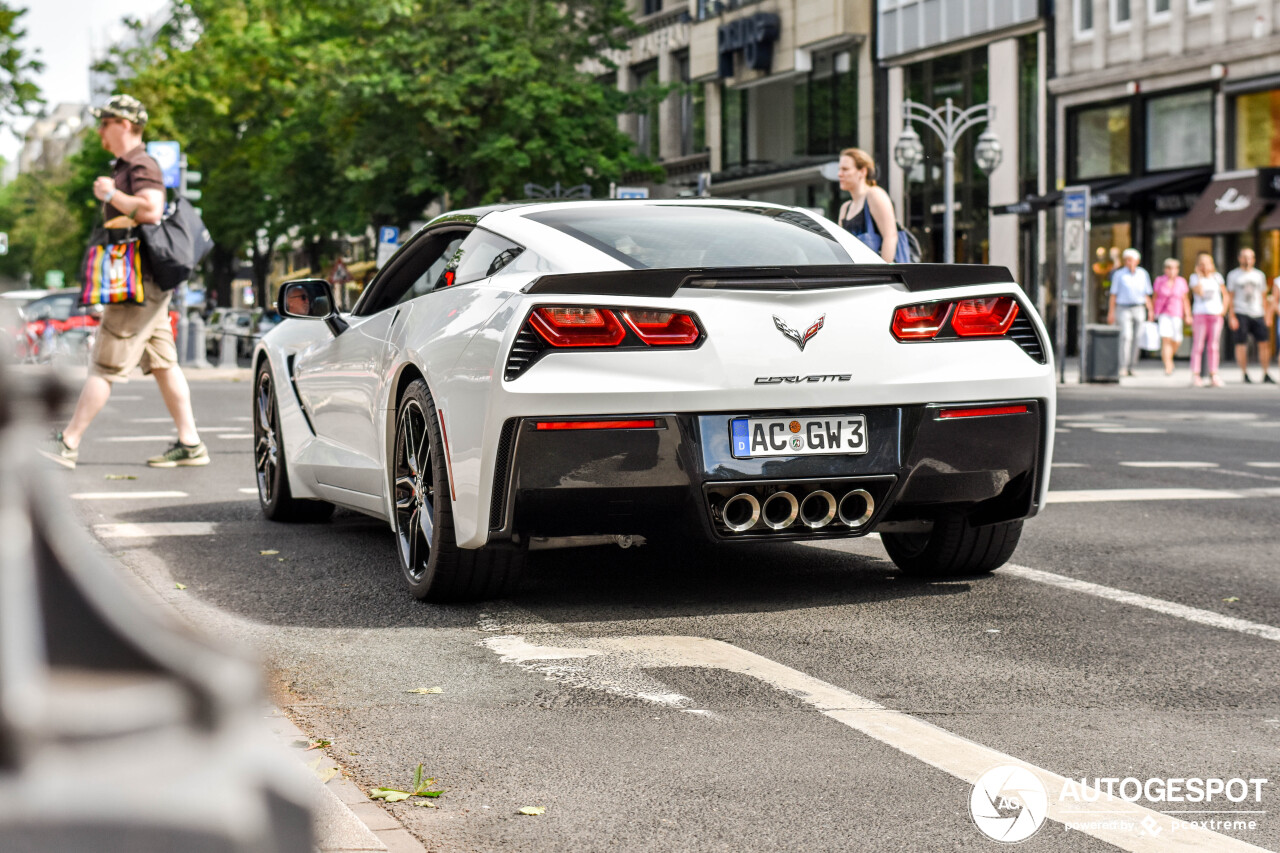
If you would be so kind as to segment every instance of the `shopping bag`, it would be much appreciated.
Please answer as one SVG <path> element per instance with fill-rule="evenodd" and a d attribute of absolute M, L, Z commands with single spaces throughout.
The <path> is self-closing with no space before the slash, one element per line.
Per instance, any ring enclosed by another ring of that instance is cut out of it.
<path fill-rule="evenodd" d="M 1143 323 L 1141 328 L 1139 342 L 1140 349 L 1144 351 L 1159 351 L 1161 348 L 1161 339 L 1158 324 L 1154 321 L 1148 321 Z"/>
<path fill-rule="evenodd" d="M 85 254 L 82 267 L 83 287 L 80 302 L 85 305 L 128 303 L 142 303 L 145 297 L 141 269 L 141 245 L 134 228 L 110 229 L 100 226 L 94 230 Z"/>

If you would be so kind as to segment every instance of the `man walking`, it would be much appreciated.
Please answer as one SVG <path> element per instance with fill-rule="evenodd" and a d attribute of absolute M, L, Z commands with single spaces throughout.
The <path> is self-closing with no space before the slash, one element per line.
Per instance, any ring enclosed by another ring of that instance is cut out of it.
<path fill-rule="evenodd" d="M 177 428 L 177 441 L 168 451 L 147 461 L 151 467 L 203 466 L 211 459 L 196 429 L 187 382 L 177 363 L 177 354 L 169 318 L 170 294 L 154 283 L 145 251 L 142 258 L 143 303 L 117 303 L 104 306 L 102 321 L 90 359 L 89 372 L 68 427 L 54 433 L 42 454 L 69 468 L 75 467 L 83 434 L 108 401 L 114 382 L 125 382 L 135 365 L 153 376 Z M 93 109 L 102 146 L 116 156 L 112 176 L 98 177 L 93 184 L 94 195 L 103 203 L 103 218 L 114 227 L 161 221 L 165 206 L 163 175 L 157 163 L 147 154 L 141 138 L 148 116 L 143 104 L 129 95 L 115 95 L 101 108 Z M 122 217 L 131 221 L 117 225 L 111 221 Z"/>
<path fill-rule="evenodd" d="M 1133 377 L 1142 324 L 1151 319 L 1153 286 L 1147 271 L 1138 266 L 1141 256 L 1137 249 L 1129 248 L 1122 253 L 1122 265 L 1112 273 L 1107 321 L 1107 325 L 1115 325 L 1118 319 L 1120 327 L 1119 343 L 1122 374 Z"/>
<path fill-rule="evenodd" d="M 1239 267 L 1230 271 L 1227 276 L 1226 316 L 1234 338 L 1236 360 L 1242 371 L 1243 381 L 1249 383 L 1253 382 L 1247 372 L 1248 356 L 1248 344 L 1251 337 L 1257 344 L 1259 360 L 1262 367 L 1262 382 L 1275 384 L 1275 380 L 1269 375 L 1269 364 L 1271 356 L 1270 334 L 1266 320 L 1264 307 L 1267 285 L 1265 273 L 1255 267 L 1255 254 L 1252 248 L 1243 248 L 1238 255 Z"/>

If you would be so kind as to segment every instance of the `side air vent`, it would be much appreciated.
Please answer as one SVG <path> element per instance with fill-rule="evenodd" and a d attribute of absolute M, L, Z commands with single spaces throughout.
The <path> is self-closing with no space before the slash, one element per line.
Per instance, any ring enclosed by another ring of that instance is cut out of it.
<path fill-rule="evenodd" d="M 1016 343 L 1034 360 L 1040 364 L 1046 364 L 1046 359 L 1044 347 L 1030 319 L 1025 312 L 1020 311 L 1006 335 Z"/>
<path fill-rule="evenodd" d="M 550 346 L 533 331 L 527 321 L 522 327 L 515 340 L 505 366 L 504 377 L 507 382 L 515 379 Z"/>
<path fill-rule="evenodd" d="M 495 459 L 495 469 L 489 521 L 491 530 L 500 530 L 504 525 L 508 482 L 510 478 L 510 464 L 515 432 L 518 420 L 513 418 L 507 420 L 502 429 Z"/>

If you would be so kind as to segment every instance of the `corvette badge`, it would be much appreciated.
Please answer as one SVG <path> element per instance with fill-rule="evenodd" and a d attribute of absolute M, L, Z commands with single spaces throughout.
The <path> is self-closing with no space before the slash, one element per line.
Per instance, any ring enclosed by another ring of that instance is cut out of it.
<path fill-rule="evenodd" d="M 806 329 L 802 334 L 791 328 L 775 315 L 773 319 L 776 327 L 780 332 L 795 343 L 802 352 L 806 345 L 823 327 L 825 319 L 825 314 Z"/>

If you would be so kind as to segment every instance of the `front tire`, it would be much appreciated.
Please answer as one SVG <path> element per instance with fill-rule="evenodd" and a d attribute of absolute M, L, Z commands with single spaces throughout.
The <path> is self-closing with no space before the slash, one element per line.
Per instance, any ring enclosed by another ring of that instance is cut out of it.
<path fill-rule="evenodd" d="M 943 516 L 935 520 L 933 529 L 927 533 L 882 533 L 881 538 L 890 558 L 906 574 L 913 577 L 937 579 L 989 574 L 1009 560 L 1018 544 L 1023 524 L 1021 520 L 974 527 L 963 516 Z"/>
<path fill-rule="evenodd" d="M 258 368 L 255 381 L 254 424 L 255 469 L 260 505 L 265 516 L 270 520 L 282 522 L 318 522 L 326 520 L 333 514 L 334 505 L 325 501 L 296 499 L 291 496 L 279 416 L 275 382 L 268 362 L 264 360 Z"/>
<path fill-rule="evenodd" d="M 518 549 L 487 546 L 477 549 L 461 549 L 456 544 L 447 471 L 438 417 L 426 382 L 417 378 L 407 387 L 398 406 L 395 439 L 390 467 L 393 474 L 397 555 L 409 592 L 422 601 L 443 602 L 474 600 L 497 597 L 514 586 L 523 567 L 524 552 Z"/>

